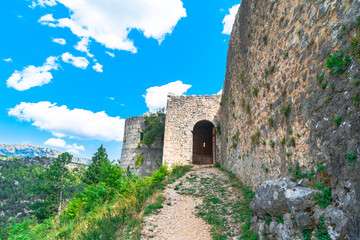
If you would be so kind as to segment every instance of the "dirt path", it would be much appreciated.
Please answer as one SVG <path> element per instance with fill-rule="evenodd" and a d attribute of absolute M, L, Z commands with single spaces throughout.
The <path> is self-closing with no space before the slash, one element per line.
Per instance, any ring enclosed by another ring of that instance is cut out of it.
<path fill-rule="evenodd" d="M 240 201 L 240 196 L 233 188 L 226 173 L 222 172 L 216 168 L 195 168 L 172 184 L 168 185 L 164 191 L 166 199 L 159 214 L 145 217 L 145 226 L 142 232 L 142 240 L 146 240 L 150 239 L 157 240 L 210 240 L 214 237 L 226 234 L 231 239 L 235 236 L 239 235 L 239 224 L 233 216 L 233 211 L 237 209 L 233 205 Z M 204 219 L 217 227 L 214 228 L 205 222 Z"/>
<path fill-rule="evenodd" d="M 194 215 L 195 207 L 202 203 L 201 198 L 194 198 L 190 196 L 178 194 L 174 188 L 184 179 L 190 174 L 188 172 L 186 175 L 166 187 L 164 194 L 166 198 L 163 208 L 159 214 L 145 217 L 145 225 L 141 239 L 166 240 L 187 240 L 191 239 L 198 240 L 208 240 L 212 239 L 210 235 L 210 226 L 206 224 L 203 220 Z"/>

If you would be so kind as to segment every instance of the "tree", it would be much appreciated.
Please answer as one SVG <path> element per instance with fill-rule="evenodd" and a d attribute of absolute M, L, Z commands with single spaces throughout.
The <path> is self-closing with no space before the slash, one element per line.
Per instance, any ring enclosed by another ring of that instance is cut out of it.
<path fill-rule="evenodd" d="M 39 196 L 46 194 L 46 201 L 38 201 L 33 205 L 33 209 L 35 209 L 35 215 L 39 220 L 43 220 L 53 215 L 57 212 L 57 218 L 56 225 L 58 228 L 62 205 L 64 197 L 68 194 L 66 190 L 71 184 L 74 180 L 74 177 L 67 167 L 68 164 L 71 163 L 72 156 L 68 153 L 63 153 L 57 157 L 57 159 L 53 161 L 52 165 L 38 175 L 39 181 L 35 187 L 33 188 L 33 192 Z"/>
<path fill-rule="evenodd" d="M 102 144 L 98 149 L 97 151 L 92 158 L 92 162 L 89 166 L 85 172 L 83 176 L 83 182 L 88 185 L 96 184 L 97 183 L 101 180 L 102 176 L 102 171 L 103 167 L 110 166 L 111 164 L 109 158 L 108 160 L 108 155 L 106 152 L 106 150 Z"/>
<path fill-rule="evenodd" d="M 152 144 L 155 140 L 160 138 L 161 142 L 163 141 L 165 128 L 165 112 L 164 114 L 165 109 L 161 108 L 155 113 L 151 113 L 147 116 L 145 116 L 145 129 L 143 129 L 143 142 L 150 148 Z"/>

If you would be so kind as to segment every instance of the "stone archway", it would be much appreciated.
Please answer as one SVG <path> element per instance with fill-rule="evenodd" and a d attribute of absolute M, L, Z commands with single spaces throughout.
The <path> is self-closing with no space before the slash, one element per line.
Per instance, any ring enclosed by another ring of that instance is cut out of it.
<path fill-rule="evenodd" d="M 204 120 L 198 122 L 195 124 L 192 132 L 193 134 L 193 150 L 192 163 L 202 165 L 210 164 L 214 164 L 216 155 L 215 151 L 216 147 L 216 133 L 214 125 L 209 121 Z"/>

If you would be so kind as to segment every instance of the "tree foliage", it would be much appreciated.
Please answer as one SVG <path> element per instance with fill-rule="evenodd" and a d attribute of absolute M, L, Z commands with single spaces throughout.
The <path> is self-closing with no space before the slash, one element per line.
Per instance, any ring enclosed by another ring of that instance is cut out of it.
<path fill-rule="evenodd" d="M 69 197 L 69 192 L 67 191 L 72 184 L 76 180 L 73 174 L 67 167 L 68 164 L 71 163 L 72 156 L 68 153 L 64 153 L 59 155 L 57 159 L 53 161 L 52 165 L 48 168 L 38 174 L 38 178 L 40 181 L 32 189 L 34 194 L 41 196 L 45 195 L 46 197 L 44 201 L 39 201 L 35 202 L 33 206 L 34 214 L 38 220 L 42 221 L 54 215 L 57 211 L 61 211 L 61 205 L 64 198 Z"/>
<path fill-rule="evenodd" d="M 160 139 L 162 143 L 163 142 L 165 127 L 165 110 L 166 109 L 162 108 L 155 113 L 151 113 L 147 116 L 145 116 L 145 129 L 143 129 L 143 140 L 144 144 L 150 148 L 153 143 L 156 139 Z"/>
<path fill-rule="evenodd" d="M 100 181 L 102 172 L 102 168 L 105 166 L 109 166 L 111 164 L 109 158 L 108 160 L 108 155 L 104 146 L 102 144 L 98 149 L 97 151 L 92 158 L 92 162 L 89 166 L 87 170 L 85 172 L 83 178 L 83 182 L 88 185 L 96 184 Z"/>

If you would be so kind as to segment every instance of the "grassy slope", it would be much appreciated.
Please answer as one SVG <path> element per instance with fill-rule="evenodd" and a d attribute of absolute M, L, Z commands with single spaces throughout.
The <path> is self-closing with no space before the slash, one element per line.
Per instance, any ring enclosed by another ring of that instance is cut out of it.
<path fill-rule="evenodd" d="M 144 210 L 152 211 L 160 206 L 149 206 L 145 209 L 145 203 L 148 198 L 163 188 L 166 175 L 170 175 L 167 181 L 169 183 L 185 174 L 189 167 L 176 166 L 170 174 L 167 168 L 163 166 L 150 177 L 143 179 L 135 175 L 130 175 L 125 171 L 113 165 L 110 169 L 107 169 L 106 178 L 98 184 L 87 187 L 81 194 L 79 194 L 70 201 L 61 216 L 61 223 L 59 229 L 54 228 L 55 217 L 40 224 L 33 220 L 27 220 L 23 224 L 15 226 L 11 233 L 10 239 L 99 239 L 101 235 L 101 239 L 140 239 L 140 235 L 142 226 L 142 218 Z"/>

